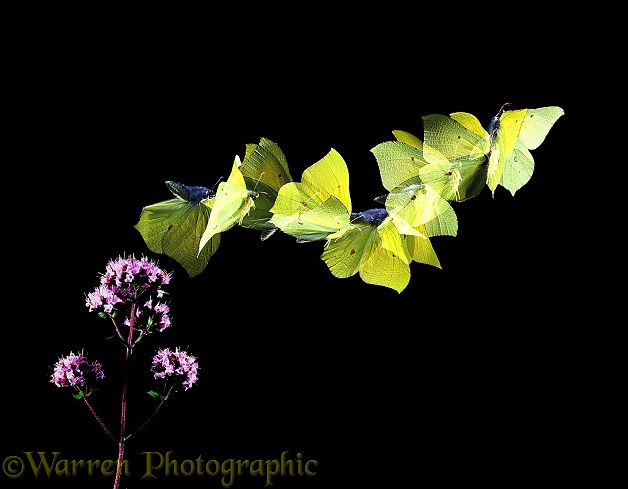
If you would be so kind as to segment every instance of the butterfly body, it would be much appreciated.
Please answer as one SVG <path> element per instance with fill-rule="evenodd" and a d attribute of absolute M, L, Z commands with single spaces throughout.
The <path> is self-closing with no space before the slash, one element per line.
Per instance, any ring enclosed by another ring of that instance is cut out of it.
<path fill-rule="evenodd" d="M 500 122 L 500 118 L 506 106 L 512 105 L 509 103 L 504 103 L 496 115 L 492 117 L 489 123 L 487 130 L 490 138 L 493 140 L 499 129 Z"/>
<path fill-rule="evenodd" d="M 350 217 L 352 223 L 361 223 L 366 224 L 372 226 L 377 226 L 381 224 L 388 215 L 386 208 L 374 208 L 354 213 L 351 214 Z"/>
<path fill-rule="evenodd" d="M 165 181 L 166 185 L 173 195 L 185 201 L 196 203 L 215 197 L 215 191 L 203 186 L 187 186 L 175 181 Z"/>

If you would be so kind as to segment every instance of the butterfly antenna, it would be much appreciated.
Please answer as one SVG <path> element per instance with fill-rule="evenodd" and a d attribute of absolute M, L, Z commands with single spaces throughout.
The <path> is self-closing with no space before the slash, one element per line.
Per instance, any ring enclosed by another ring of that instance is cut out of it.
<path fill-rule="evenodd" d="M 212 192 L 216 193 L 215 192 L 215 191 L 220 182 L 224 180 L 224 176 L 220 176 L 212 188 L 211 187 Z"/>
<path fill-rule="evenodd" d="M 253 190 L 255 190 L 261 179 L 261 178 L 265 172 L 261 172 L 258 178 L 255 183 Z"/>
<path fill-rule="evenodd" d="M 250 191 L 250 196 L 254 199 L 256 199 L 259 195 L 261 193 L 268 195 L 268 193 L 263 191 L 257 191 L 256 189 L 264 173 L 265 172 L 261 172 L 258 178 L 255 182 L 255 184 L 252 190 L 248 190 L 248 187 L 247 189 L 249 193 Z"/>

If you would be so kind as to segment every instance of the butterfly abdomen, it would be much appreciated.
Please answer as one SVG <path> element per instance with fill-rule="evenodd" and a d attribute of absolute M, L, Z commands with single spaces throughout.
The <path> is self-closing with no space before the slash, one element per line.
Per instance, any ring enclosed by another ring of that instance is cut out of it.
<path fill-rule="evenodd" d="M 186 201 L 197 203 L 215 196 L 215 192 L 203 186 L 187 186 L 174 181 L 165 181 L 166 185 L 171 192 L 176 196 Z"/>

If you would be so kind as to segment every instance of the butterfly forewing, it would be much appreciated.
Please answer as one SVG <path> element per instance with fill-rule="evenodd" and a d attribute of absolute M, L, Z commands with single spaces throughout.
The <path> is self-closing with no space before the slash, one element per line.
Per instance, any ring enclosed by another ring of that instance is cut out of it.
<path fill-rule="evenodd" d="M 564 110 L 556 106 L 551 106 L 535 109 L 529 109 L 522 124 L 520 137 L 525 144 L 527 149 L 531 150 L 535 149 L 542 143 L 552 127 L 561 116 L 564 115 Z"/>
<path fill-rule="evenodd" d="M 432 114 L 423 117 L 424 135 L 423 142 L 439 151 L 449 160 L 461 157 L 476 158 L 489 153 L 489 145 L 488 138 L 478 134 L 474 131 L 466 127 L 459 121 L 449 116 L 440 114 Z"/>

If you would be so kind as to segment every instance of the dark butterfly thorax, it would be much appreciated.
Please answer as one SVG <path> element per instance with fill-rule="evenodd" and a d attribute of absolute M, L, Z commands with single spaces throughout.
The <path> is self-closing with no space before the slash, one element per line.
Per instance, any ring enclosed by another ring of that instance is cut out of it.
<path fill-rule="evenodd" d="M 351 222 L 358 222 L 369 225 L 373 226 L 377 226 L 382 223 L 388 215 L 388 211 L 384 208 L 373 208 L 367 210 L 355 213 L 351 213 L 350 218 Z"/>
<path fill-rule="evenodd" d="M 198 203 L 207 199 L 215 196 L 215 191 L 203 186 L 187 186 L 177 182 L 171 181 L 165 181 L 166 185 L 171 192 L 177 197 L 189 202 Z"/>
<path fill-rule="evenodd" d="M 493 116 L 488 126 L 488 133 L 491 140 L 493 140 L 497 134 L 499 130 L 500 122 L 500 118 L 504 110 L 508 106 L 512 103 L 504 103 L 495 116 Z"/>

